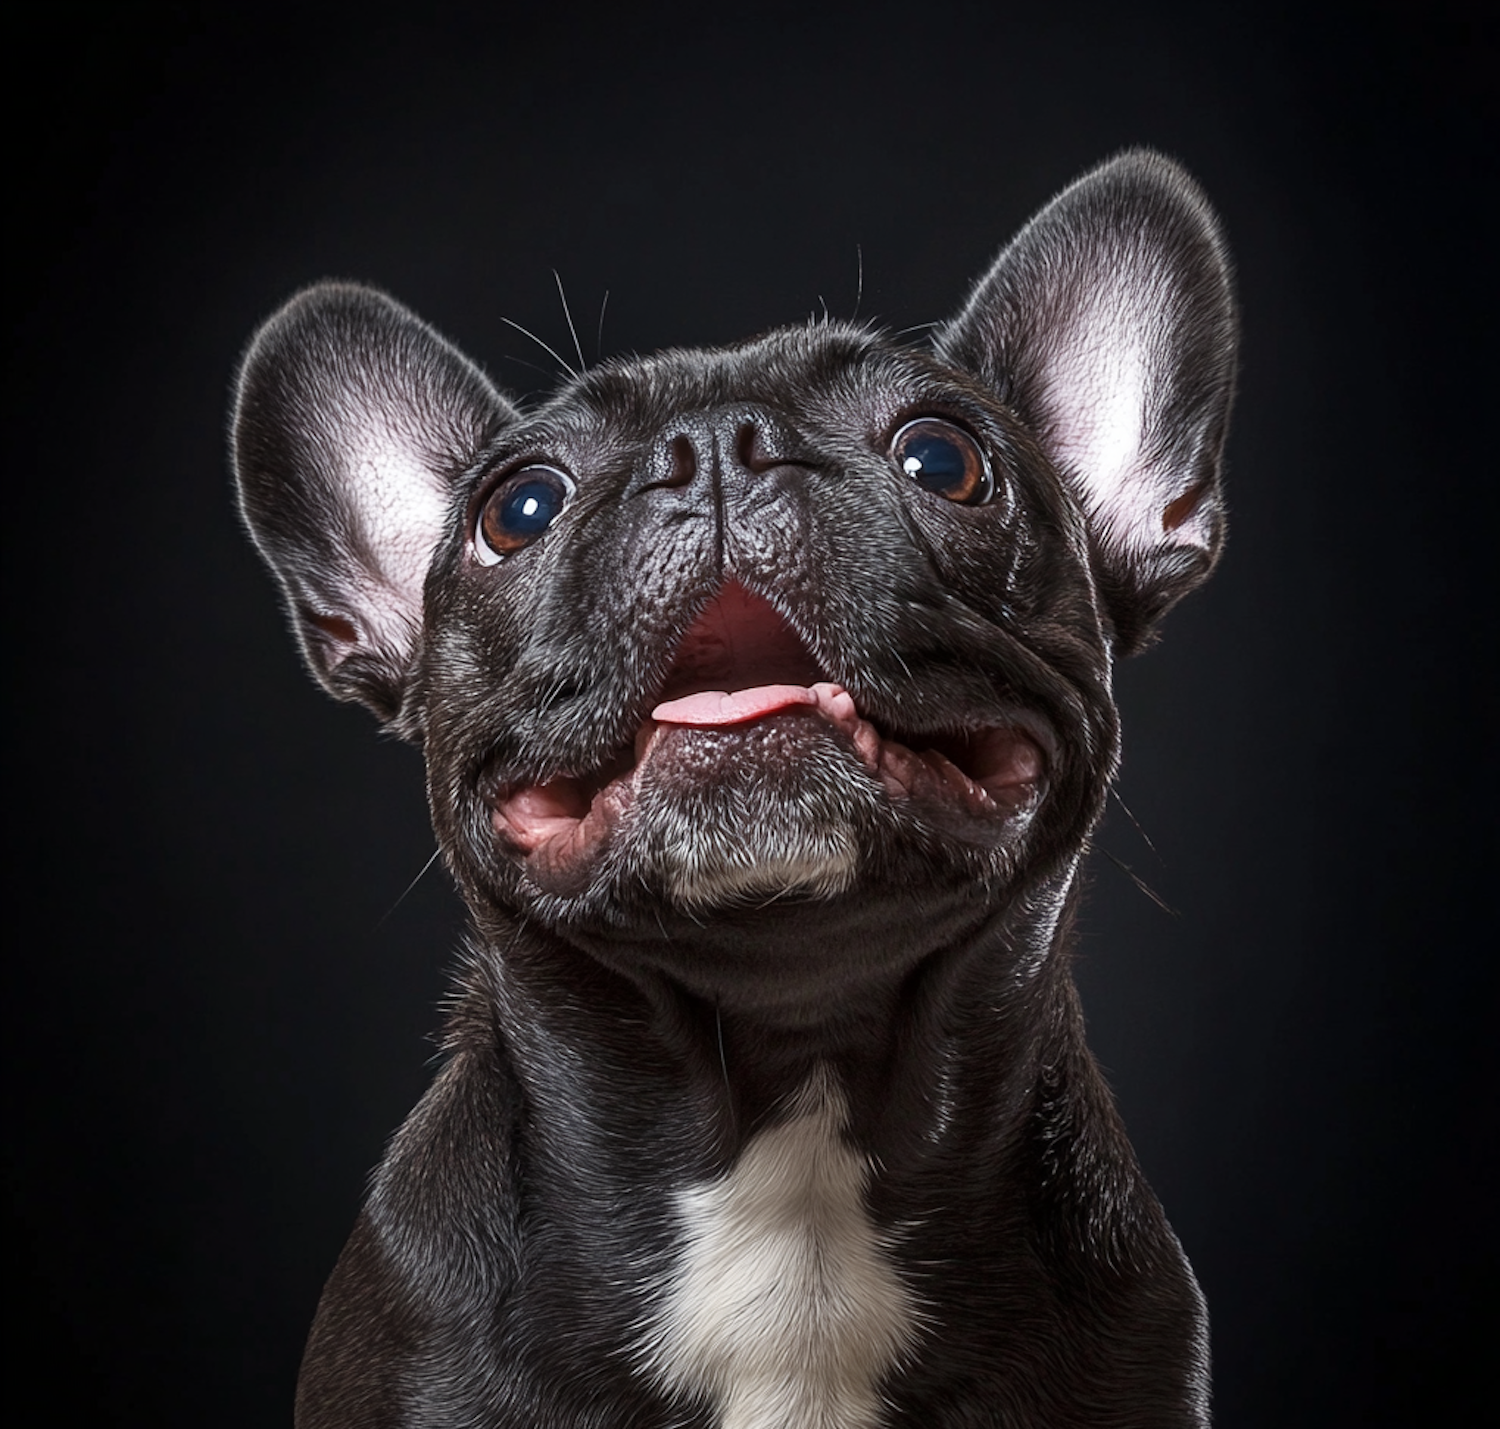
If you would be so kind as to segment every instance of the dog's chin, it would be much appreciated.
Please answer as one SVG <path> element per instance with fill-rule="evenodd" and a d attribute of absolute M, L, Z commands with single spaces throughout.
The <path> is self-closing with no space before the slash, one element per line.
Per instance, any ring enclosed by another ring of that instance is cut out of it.
<path fill-rule="evenodd" d="M 858 716 L 846 691 L 821 685 L 811 702 L 716 727 L 649 720 L 636 739 L 632 760 L 623 757 L 591 778 L 569 776 L 512 789 L 494 801 L 492 823 L 502 846 L 519 861 L 527 881 L 541 894 L 568 899 L 611 885 L 647 894 L 684 912 L 788 898 L 829 898 L 848 891 L 878 852 L 904 836 L 925 844 L 950 842 L 965 850 L 1014 854 L 1045 794 L 1045 759 L 1038 739 L 1017 725 L 998 726 L 915 751 Z"/>
<path fill-rule="evenodd" d="M 610 860 L 684 911 L 793 896 L 830 897 L 849 889 L 881 813 L 879 793 L 853 751 L 812 715 L 785 712 L 751 724 L 724 729 L 665 726 L 656 733 L 636 786 L 635 800 Z"/>

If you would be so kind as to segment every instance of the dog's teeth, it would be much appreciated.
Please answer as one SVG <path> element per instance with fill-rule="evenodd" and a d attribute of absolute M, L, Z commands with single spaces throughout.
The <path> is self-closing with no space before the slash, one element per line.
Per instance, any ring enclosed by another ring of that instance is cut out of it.
<path fill-rule="evenodd" d="M 870 722 L 859 719 L 852 730 L 852 736 L 855 749 L 860 758 L 872 772 L 878 771 L 881 760 L 881 740 L 878 732 Z"/>
<path fill-rule="evenodd" d="M 811 692 L 815 697 L 819 710 L 829 721 L 847 732 L 852 733 L 858 721 L 858 714 L 853 698 L 843 686 L 829 682 L 819 682 L 811 687 Z"/>

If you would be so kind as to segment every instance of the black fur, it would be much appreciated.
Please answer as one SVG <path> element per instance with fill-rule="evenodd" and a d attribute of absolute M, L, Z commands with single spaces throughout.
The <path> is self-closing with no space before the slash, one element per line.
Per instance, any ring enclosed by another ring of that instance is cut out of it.
<path fill-rule="evenodd" d="M 1140 1173 L 1085 1042 L 1067 957 L 1077 866 L 1117 763 L 1111 658 L 1145 643 L 1162 611 L 1209 572 L 1223 538 L 1219 471 L 1232 383 L 1235 321 L 1224 249 L 1202 195 L 1168 160 L 1133 152 L 1084 177 L 1025 228 L 927 353 L 846 324 L 814 323 L 720 350 L 611 361 L 568 383 L 540 410 L 520 415 L 452 348 L 381 293 L 329 283 L 304 292 L 265 325 L 244 360 L 235 419 L 235 460 L 246 523 L 279 580 L 310 666 L 336 696 L 360 699 L 426 752 L 434 829 L 473 918 L 437 1082 L 395 1138 L 319 1310 L 299 1387 L 299 1425 L 711 1426 L 712 1404 L 668 1395 L 634 1353 L 650 1289 L 674 1274 L 673 1190 L 723 1173 L 818 1063 L 833 1067 L 849 1097 L 849 1139 L 875 1161 L 866 1207 L 925 1314 L 910 1353 L 882 1384 L 890 1426 L 1187 1426 L 1207 1423 L 1207 1324 L 1191 1271 Z M 497 836 L 491 815 L 508 790 L 624 770 L 693 623 L 727 587 L 773 606 L 820 677 L 841 684 L 887 740 L 964 755 L 963 731 L 1015 725 L 1045 750 L 1045 795 L 1030 816 L 990 817 L 922 791 L 894 796 L 829 725 L 796 712 L 728 728 L 666 732 L 583 857 L 522 856 Z M 847 887 L 690 900 L 671 891 L 685 862 L 721 870 L 745 849 L 821 848 L 830 840 L 858 851 Z M 495 565 L 474 559 L 474 512 L 498 476 L 539 461 L 570 475 L 577 492 L 545 535 Z M 962 506 L 911 483 L 890 458 L 892 433 L 915 416 L 940 416 L 976 437 L 997 476 L 993 501 Z M 1134 441 L 1112 485 L 1079 465 L 1106 411 L 1134 413 Z M 1141 400 L 1108 408 L 1125 371 Z M 389 511 L 408 513 L 395 549 Z"/>

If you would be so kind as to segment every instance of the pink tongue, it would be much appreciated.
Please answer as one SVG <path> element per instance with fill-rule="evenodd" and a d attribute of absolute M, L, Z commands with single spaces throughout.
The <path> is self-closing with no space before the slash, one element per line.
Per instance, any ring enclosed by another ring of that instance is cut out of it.
<path fill-rule="evenodd" d="M 774 684 L 748 688 L 732 692 L 708 691 L 661 703 L 652 711 L 652 718 L 659 722 L 695 726 L 725 726 L 749 722 L 783 709 L 801 706 L 817 706 L 818 698 L 812 689 L 802 685 Z"/>

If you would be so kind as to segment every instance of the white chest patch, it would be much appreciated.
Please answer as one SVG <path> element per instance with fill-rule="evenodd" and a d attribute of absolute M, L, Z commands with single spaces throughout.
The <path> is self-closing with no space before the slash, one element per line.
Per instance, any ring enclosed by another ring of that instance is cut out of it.
<path fill-rule="evenodd" d="M 683 1240 L 676 1271 L 642 1338 L 641 1361 L 668 1388 L 707 1395 L 718 1408 L 720 1429 L 874 1429 L 883 1421 L 877 1385 L 911 1338 L 916 1318 L 913 1298 L 898 1277 L 864 1208 L 863 1192 L 871 1171 L 869 1161 L 843 1141 L 847 1104 L 831 1075 L 820 1071 L 800 1091 L 787 1121 L 754 1136 L 731 1171 L 716 1181 L 679 1192 L 675 1204 Z"/>

